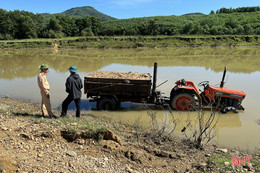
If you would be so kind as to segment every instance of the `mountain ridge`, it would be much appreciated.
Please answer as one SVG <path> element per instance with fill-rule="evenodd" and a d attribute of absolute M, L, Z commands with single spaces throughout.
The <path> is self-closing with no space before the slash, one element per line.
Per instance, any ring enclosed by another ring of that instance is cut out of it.
<path fill-rule="evenodd" d="M 50 18 L 54 15 L 59 15 L 57 14 L 65 15 L 76 18 L 91 17 L 93 16 L 98 18 L 102 21 L 116 20 L 115 19 L 117 18 L 112 17 L 101 12 L 100 12 L 94 8 L 90 6 L 84 6 L 80 7 L 74 7 L 64 11 L 60 13 L 56 13 L 52 14 L 48 13 L 41 13 L 39 14 L 46 16 L 44 17 L 48 19 Z"/>

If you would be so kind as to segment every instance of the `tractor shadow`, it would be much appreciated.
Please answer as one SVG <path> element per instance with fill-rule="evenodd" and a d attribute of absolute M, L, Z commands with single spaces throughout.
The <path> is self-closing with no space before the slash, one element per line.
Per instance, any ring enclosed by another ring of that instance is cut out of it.
<path fill-rule="evenodd" d="M 122 111 L 145 110 L 147 109 L 147 106 L 151 109 L 154 110 L 162 110 L 162 108 L 156 107 L 152 104 L 152 105 L 146 105 L 146 106 L 142 103 L 123 102 L 122 102 L 119 109 L 113 111 Z M 95 102 L 90 102 L 90 101 L 86 99 L 83 99 L 82 98 L 80 107 L 81 111 L 89 111 L 91 110 L 96 111 L 98 110 L 96 106 L 98 104 Z M 75 111 L 76 109 L 76 107 L 74 101 L 72 101 L 68 107 L 68 111 Z M 62 109 L 62 104 L 60 104 L 57 108 L 58 111 L 61 111 Z"/>

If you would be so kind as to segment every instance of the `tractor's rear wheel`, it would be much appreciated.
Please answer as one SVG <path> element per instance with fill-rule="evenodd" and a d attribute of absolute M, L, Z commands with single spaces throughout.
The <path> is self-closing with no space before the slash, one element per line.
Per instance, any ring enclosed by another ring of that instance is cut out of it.
<path fill-rule="evenodd" d="M 102 99 L 98 100 L 97 104 L 97 108 L 100 110 L 115 110 L 116 106 L 115 100 L 112 98 L 100 98 Z"/>
<path fill-rule="evenodd" d="M 193 94 L 185 93 L 181 93 L 176 95 L 170 100 L 170 107 L 173 109 L 184 111 L 192 111 L 196 109 L 195 106 L 196 106 L 195 102 L 195 98 L 191 95 Z"/>

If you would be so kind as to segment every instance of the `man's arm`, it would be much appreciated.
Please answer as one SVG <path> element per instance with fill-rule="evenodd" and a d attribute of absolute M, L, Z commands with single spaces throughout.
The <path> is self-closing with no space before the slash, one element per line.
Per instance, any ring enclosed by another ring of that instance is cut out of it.
<path fill-rule="evenodd" d="M 71 85 L 69 79 L 70 78 L 67 78 L 65 86 L 66 86 L 66 91 L 68 94 L 71 90 Z"/>
<path fill-rule="evenodd" d="M 44 80 L 42 76 L 40 75 L 38 75 L 38 83 L 41 90 L 44 91 L 44 92 L 49 99 L 49 90 L 48 89 L 44 87 Z"/>
<path fill-rule="evenodd" d="M 83 88 L 82 79 L 80 77 L 80 89 L 82 89 Z"/>

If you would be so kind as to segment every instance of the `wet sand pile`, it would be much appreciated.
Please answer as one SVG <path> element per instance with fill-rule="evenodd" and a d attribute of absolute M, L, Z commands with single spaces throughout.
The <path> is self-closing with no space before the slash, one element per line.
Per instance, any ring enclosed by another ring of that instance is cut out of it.
<path fill-rule="evenodd" d="M 86 77 L 91 78 L 104 78 L 119 79 L 123 79 L 140 80 L 151 80 L 151 77 L 149 73 L 145 73 L 129 72 L 108 72 L 100 71 L 96 71 L 94 72 L 93 72 Z"/>

